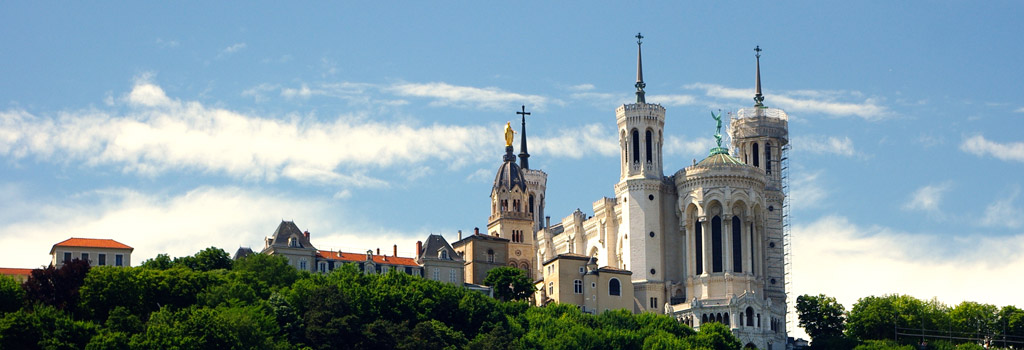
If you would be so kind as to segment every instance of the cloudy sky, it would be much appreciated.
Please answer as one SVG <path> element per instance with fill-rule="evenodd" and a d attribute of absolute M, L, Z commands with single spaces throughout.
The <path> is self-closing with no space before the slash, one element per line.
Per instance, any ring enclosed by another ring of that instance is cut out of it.
<path fill-rule="evenodd" d="M 528 123 L 532 167 L 549 173 L 547 212 L 557 220 L 612 193 L 618 177 L 614 108 L 633 99 L 637 32 L 643 32 L 648 101 L 667 107 L 665 166 L 672 173 L 707 154 L 715 127 L 710 111 L 732 111 L 752 105 L 755 45 L 761 45 L 765 103 L 790 114 L 793 257 L 793 293 L 832 294 L 848 307 L 861 296 L 900 292 L 953 304 L 966 300 L 1023 306 L 1019 291 L 1024 285 L 1024 113 L 1020 2 L 940 2 L 927 5 L 887 2 L 797 2 L 761 7 L 748 3 L 653 4 L 649 3 L 358 3 L 281 7 L 277 4 L 189 4 L 185 7 L 146 3 L 0 3 L 0 225 L 0 267 L 37 267 L 47 263 L 51 245 L 69 237 L 107 237 L 135 247 L 134 264 L 164 252 L 179 257 L 213 245 L 232 252 L 240 246 L 259 248 L 281 220 L 294 220 L 320 248 L 355 251 L 399 245 L 400 254 L 412 256 L 414 242 L 436 232 L 448 237 L 486 225 L 490 184 L 503 155 L 501 128 L 523 104 L 532 114 Z"/>

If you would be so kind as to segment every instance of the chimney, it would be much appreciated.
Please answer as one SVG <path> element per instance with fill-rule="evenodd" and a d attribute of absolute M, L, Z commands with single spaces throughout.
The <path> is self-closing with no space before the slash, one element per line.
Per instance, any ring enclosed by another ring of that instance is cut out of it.
<path fill-rule="evenodd" d="M 308 230 L 303 232 L 304 236 L 307 241 L 310 239 L 310 233 Z"/>
<path fill-rule="evenodd" d="M 377 247 L 376 254 L 377 255 L 379 256 L 380 254 L 380 249 L 378 248 Z"/>
<path fill-rule="evenodd" d="M 550 216 L 546 216 L 545 219 L 545 227 L 550 227 L 550 221 L 551 217 Z"/>
<path fill-rule="evenodd" d="M 478 235 L 480 234 L 479 229 L 480 228 L 476 227 L 474 229 L 474 235 Z"/>
<path fill-rule="evenodd" d="M 462 230 L 458 230 L 458 240 L 461 240 L 462 238 Z"/>
<path fill-rule="evenodd" d="M 393 256 L 396 257 L 397 257 L 397 245 L 396 243 L 393 247 Z"/>
<path fill-rule="evenodd" d="M 420 253 L 422 249 L 422 241 L 417 241 L 416 244 L 416 258 L 419 259 L 420 257 Z"/>

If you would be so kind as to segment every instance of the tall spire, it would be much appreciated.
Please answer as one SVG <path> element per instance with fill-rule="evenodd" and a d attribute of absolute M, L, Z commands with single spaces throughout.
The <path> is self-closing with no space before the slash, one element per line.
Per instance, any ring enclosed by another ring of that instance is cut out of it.
<path fill-rule="evenodd" d="M 527 151 L 527 142 L 525 124 L 525 116 L 532 114 L 525 111 L 525 105 L 522 105 L 522 112 L 515 112 L 522 116 L 521 146 L 521 151 L 519 155 L 520 159 L 520 167 L 523 169 L 529 169 L 528 161 L 529 155 Z"/>
<path fill-rule="evenodd" d="M 764 107 L 763 102 L 764 98 L 762 94 L 761 85 L 760 72 L 759 63 L 760 53 L 763 49 L 760 49 L 758 44 L 754 50 L 756 53 L 755 55 L 757 63 L 756 70 L 756 87 L 754 100 L 755 102 L 755 107 Z"/>
<path fill-rule="evenodd" d="M 635 86 L 637 90 L 636 92 L 637 98 L 637 103 L 645 103 L 645 93 L 644 89 L 646 85 L 643 80 L 642 63 L 642 52 L 641 48 L 643 36 L 639 33 L 635 36 L 637 39 L 638 50 L 637 67 L 637 80 Z"/>

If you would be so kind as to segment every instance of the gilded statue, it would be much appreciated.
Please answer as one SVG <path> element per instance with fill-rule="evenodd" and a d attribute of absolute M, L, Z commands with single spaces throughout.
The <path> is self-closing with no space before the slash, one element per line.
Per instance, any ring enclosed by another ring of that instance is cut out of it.
<path fill-rule="evenodd" d="M 508 123 L 507 121 L 504 131 L 506 146 L 512 146 L 513 141 L 515 132 L 512 128 L 509 121 Z"/>

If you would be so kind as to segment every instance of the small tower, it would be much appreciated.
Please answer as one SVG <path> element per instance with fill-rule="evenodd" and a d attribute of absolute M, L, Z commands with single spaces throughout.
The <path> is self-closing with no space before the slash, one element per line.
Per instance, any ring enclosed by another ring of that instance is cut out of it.
<path fill-rule="evenodd" d="M 636 37 L 638 46 L 636 94 L 638 102 L 621 106 L 616 109 L 616 114 L 621 154 L 621 167 L 620 180 L 615 186 L 616 200 L 621 209 L 621 218 L 617 241 L 622 241 L 621 246 L 617 248 L 621 257 L 616 267 L 632 271 L 631 279 L 633 283 L 635 297 L 646 305 L 660 304 L 658 300 L 665 301 L 664 282 L 665 277 L 663 241 L 666 233 L 662 207 L 663 203 L 674 191 L 674 187 L 666 185 L 662 169 L 662 151 L 665 108 L 657 104 L 650 104 L 645 101 L 641 49 L 643 36 L 638 33 Z M 648 309 L 660 313 L 660 306 Z"/>
<path fill-rule="evenodd" d="M 533 241 L 533 227 L 534 223 L 530 213 L 527 181 L 522 168 L 515 163 L 516 158 L 513 154 L 512 140 L 514 132 L 509 123 L 505 127 L 506 139 L 506 152 L 495 178 L 491 194 L 491 213 L 489 217 L 487 233 L 493 236 L 509 239 L 508 252 L 509 263 L 522 269 L 530 276 L 534 249 Z"/>
<path fill-rule="evenodd" d="M 544 227 L 544 216 L 547 174 L 539 169 L 530 169 L 528 160 L 530 156 L 527 151 L 527 143 L 525 117 L 532 112 L 526 112 L 524 104 L 516 114 L 521 115 L 522 127 L 520 134 L 521 140 L 521 151 L 519 155 L 520 161 L 520 167 L 526 180 L 528 193 L 527 204 L 528 211 L 531 216 L 534 223 L 533 228 L 528 234 L 532 236 L 537 231 Z"/>
<path fill-rule="evenodd" d="M 765 191 L 765 206 L 767 210 L 764 225 L 764 244 L 766 248 L 766 262 L 763 273 L 765 277 L 765 295 L 773 300 L 774 307 L 782 307 L 780 314 L 785 315 L 786 299 L 784 262 L 786 258 L 785 248 L 784 219 L 789 214 L 784 212 L 786 195 L 783 183 L 783 164 L 788 152 L 788 116 L 784 110 L 765 106 L 763 102 L 765 98 L 762 94 L 759 61 L 761 48 L 755 47 L 756 71 L 754 106 L 741 109 L 734 114 L 731 120 L 732 147 L 737 151 L 737 157 L 745 163 L 751 165 L 764 172 L 766 178 Z"/>

